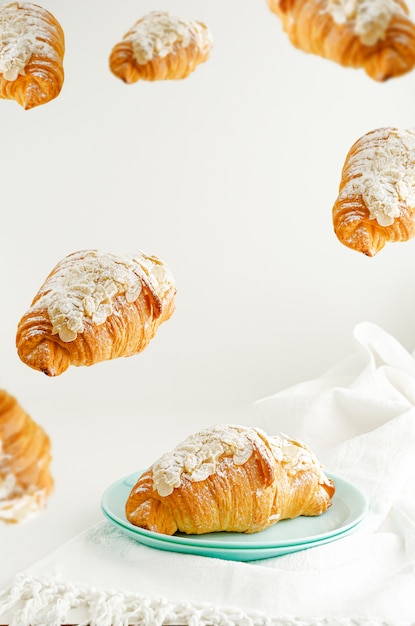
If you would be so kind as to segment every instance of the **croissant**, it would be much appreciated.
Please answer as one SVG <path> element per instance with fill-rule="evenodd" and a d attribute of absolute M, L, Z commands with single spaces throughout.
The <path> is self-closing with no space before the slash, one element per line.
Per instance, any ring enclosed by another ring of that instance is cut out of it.
<path fill-rule="evenodd" d="M 126 83 L 130 84 L 142 80 L 153 81 L 157 80 L 184 79 L 209 57 L 212 44 L 211 34 L 207 26 L 199 21 L 186 21 L 167 12 L 153 11 L 137 21 L 134 25 L 125 35 L 122 40 L 113 47 L 109 60 L 109 66 L 112 73 Z"/>
<path fill-rule="evenodd" d="M 53 269 L 36 295 L 30 307 L 18 324 L 16 342 L 18 355 L 25 364 L 50 376 L 60 375 L 70 366 L 89 366 L 101 361 L 132 355 L 142 351 L 154 336 L 160 324 L 169 319 L 175 308 L 174 301 L 175 291 L 174 280 L 164 263 L 155 257 L 140 253 L 134 256 L 119 256 L 94 250 L 85 250 L 68 255 Z"/>
<path fill-rule="evenodd" d="M 64 80 L 63 60 L 65 48 L 64 34 L 61 26 L 50 12 L 35 4 L 14 2 L 10 4 L 0 6 L 0 97 L 4 99 L 11 99 L 16 101 L 26 110 L 46 103 L 59 96 Z"/>
<path fill-rule="evenodd" d="M 53 488 L 53 480 L 50 470 L 51 455 L 49 438 L 43 430 L 22 408 L 15 398 L 10 395 L 4 390 L 0 390 L 0 520 L 10 523 L 19 522 L 38 512 L 45 506 L 47 499 Z"/>
<path fill-rule="evenodd" d="M 389 242 L 406 241 L 415 236 L 415 130 L 400 130 L 396 128 L 387 127 L 371 131 L 355 142 L 347 155 L 342 172 L 339 193 L 332 210 L 334 230 L 341 243 L 372 258 Z"/>
<path fill-rule="evenodd" d="M 331 499 L 335 491 L 334 482 L 325 475 L 314 454 L 302 443 L 283 435 L 269 436 L 260 429 L 234 425 L 218 425 L 202 430 L 189 437 L 171 452 L 165 454 L 140 476 L 127 498 L 125 509 L 127 518 L 133 525 L 163 534 L 171 535 L 178 531 L 188 534 L 199 534 L 223 531 L 247 533 L 259 532 L 281 520 L 301 516 L 318 516 L 331 507 Z"/>
<path fill-rule="evenodd" d="M 412 70 L 415 64 L 415 23 L 410 19 L 408 7 L 403 0 L 268 0 L 269 9 L 280 18 L 284 29 L 293 45 L 302 50 L 331 60 L 343 66 L 354 68 L 362 68 L 373 80 L 382 81 L 404 74 Z"/>

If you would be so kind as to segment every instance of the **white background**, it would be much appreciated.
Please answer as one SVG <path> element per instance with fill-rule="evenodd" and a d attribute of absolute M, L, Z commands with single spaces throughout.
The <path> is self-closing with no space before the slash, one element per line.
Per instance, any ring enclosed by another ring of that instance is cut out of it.
<path fill-rule="evenodd" d="M 334 235 L 331 214 L 347 150 L 362 134 L 381 126 L 414 127 L 415 72 L 381 85 L 359 70 L 347 69 L 293 48 L 264 0 L 160 0 L 157 5 L 146 0 L 43 1 L 60 22 L 66 34 L 65 83 L 56 101 L 26 112 L 15 101 L 0 101 L 1 139 L 1 266 L 0 383 L 51 436 L 55 490 L 44 513 L 23 526 L 0 526 L 0 583 L 68 538 L 101 519 L 100 496 L 108 483 L 147 465 L 199 427 L 226 420 L 254 422 L 253 401 L 304 380 L 318 376 L 351 352 L 353 327 L 364 319 L 380 325 L 412 351 L 414 343 L 413 300 L 415 241 L 388 245 L 372 260 L 341 245 Z M 66 255 L 86 247 L 118 254 L 141 250 L 160 257 L 171 269 L 177 284 L 176 311 L 141 355 L 84 368 L 72 368 L 53 380 L 19 362 L 15 346 L 16 326 L 48 273 Z M 185 80 L 125 85 L 108 71 L 108 58 L 112 47 L 139 17 L 153 9 L 168 10 L 185 18 L 202 20 L 211 28 L 214 44 L 210 59 Z"/>

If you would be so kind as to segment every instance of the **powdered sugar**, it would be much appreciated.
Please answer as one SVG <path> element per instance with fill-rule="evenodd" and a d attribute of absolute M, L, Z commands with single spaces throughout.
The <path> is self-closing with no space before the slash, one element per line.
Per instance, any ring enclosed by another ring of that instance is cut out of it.
<path fill-rule="evenodd" d="M 203 480 L 215 472 L 220 459 L 225 455 L 232 457 L 235 464 L 243 465 L 249 458 L 253 452 L 252 437 L 252 429 L 236 426 L 232 427 L 217 425 L 209 429 L 202 430 L 188 437 L 184 442 L 180 444 L 171 452 L 165 454 L 152 466 L 154 487 L 162 496 L 170 495 L 175 487 L 180 486 L 182 474 L 194 482 Z"/>
<path fill-rule="evenodd" d="M 0 473 L 0 507 L 1 509 L 1 504 L 4 500 L 9 498 L 13 492 L 15 488 L 16 484 L 16 479 L 14 475 L 10 473 L 4 475 Z"/>
<path fill-rule="evenodd" d="M 61 261 L 43 286 L 41 296 L 33 308 L 40 309 L 47 309 L 52 325 L 52 334 L 59 334 L 60 339 L 65 342 L 73 341 L 83 331 L 86 320 L 93 324 L 102 324 L 113 312 L 114 298 L 122 294 L 128 302 L 134 302 L 140 295 L 142 288 L 142 280 L 145 276 L 161 299 L 174 284 L 173 278 L 163 263 L 154 257 L 149 257 L 142 253 L 131 256 L 118 256 L 93 250 L 72 254 Z"/>
<path fill-rule="evenodd" d="M 293 476 L 301 471 L 313 470 L 319 477 L 320 484 L 327 483 L 327 478 L 324 473 L 322 467 L 314 453 L 302 442 L 291 438 L 281 432 L 280 434 L 269 436 L 268 440 L 271 446 L 273 454 L 276 460 L 282 463 L 286 470 L 289 476 Z"/>
<path fill-rule="evenodd" d="M 281 434 L 269 437 L 260 429 L 236 425 L 226 425 L 218 424 L 208 429 L 202 430 L 190 436 L 172 451 L 165 454 L 152 466 L 153 478 L 153 486 L 161 496 L 166 496 L 172 493 L 174 488 L 179 487 L 183 476 L 195 483 L 204 480 L 216 472 L 219 464 L 224 457 L 231 457 L 235 465 L 243 465 L 248 461 L 254 450 L 255 440 L 259 438 L 263 441 L 267 441 L 270 449 L 276 460 L 282 463 L 286 468 L 289 475 L 308 469 L 313 469 L 324 483 L 327 480 L 318 461 L 311 451 L 303 444 Z"/>
<path fill-rule="evenodd" d="M 359 147 L 351 157 L 348 164 L 348 174 L 351 178 L 342 189 L 339 198 L 361 195 L 365 204 L 369 211 L 371 219 L 376 219 L 381 226 L 390 226 L 401 213 L 402 205 L 406 208 L 415 208 L 415 130 L 400 130 L 392 128 L 381 128 L 361 138 Z"/>
<path fill-rule="evenodd" d="M 174 288 L 175 282 L 171 272 L 161 260 L 154 256 L 148 256 L 142 252 L 138 255 L 133 257 L 134 261 L 138 262 L 142 270 L 146 276 L 147 281 L 151 284 L 158 296 L 162 301 L 166 296 L 166 294 Z"/>
<path fill-rule="evenodd" d="M 19 485 L 15 475 L 8 469 L 8 464 L 10 456 L 4 452 L 2 440 L 0 438 L 0 521 L 11 523 L 18 523 L 26 521 L 40 510 L 44 505 L 46 501 L 46 494 L 44 490 L 40 490 L 34 486 L 30 486 L 26 491 Z"/>
<path fill-rule="evenodd" d="M 335 22 L 341 24 L 348 23 L 352 24 L 355 34 L 359 37 L 363 44 L 369 46 L 373 45 L 378 41 L 384 38 L 393 14 L 404 14 L 403 10 L 399 3 L 395 0 L 328 0 L 327 9 L 331 14 Z"/>
<path fill-rule="evenodd" d="M 23 74 L 26 66 L 33 54 L 42 55 L 52 58 L 56 58 L 56 52 L 50 44 L 50 27 L 41 17 L 41 8 L 30 4 L 13 2 L 7 5 L 0 5 L 0 72 L 6 80 L 15 81 L 19 74 Z"/>
<path fill-rule="evenodd" d="M 33 486 L 24 491 L 18 483 L 15 475 L 7 469 L 7 462 L 8 456 L 2 452 L 2 442 L 0 439 L 0 520 L 9 523 L 19 523 L 27 520 L 33 515 L 37 513 L 44 505 L 46 498 L 45 492 L 40 490 Z"/>
<path fill-rule="evenodd" d="M 18 491 L 10 494 L 10 497 L 7 497 L 0 499 L 0 520 L 10 523 L 18 523 L 25 522 L 38 513 L 44 507 L 46 500 L 46 495 L 45 491 L 39 490 L 34 487 L 25 492 Z"/>
<path fill-rule="evenodd" d="M 208 52 L 212 43 L 211 35 L 208 28 L 202 21 L 186 21 L 167 12 L 153 11 L 138 21 L 124 39 L 132 42 L 134 58 L 138 64 L 145 64 L 156 56 L 164 57 L 171 53 L 177 44 L 185 48 L 192 44 L 204 52 Z"/>

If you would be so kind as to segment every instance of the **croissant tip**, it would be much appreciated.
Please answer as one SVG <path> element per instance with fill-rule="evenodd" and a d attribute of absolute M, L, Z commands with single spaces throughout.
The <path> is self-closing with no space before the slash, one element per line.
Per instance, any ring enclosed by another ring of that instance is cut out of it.
<path fill-rule="evenodd" d="M 374 54 L 367 59 L 365 63 L 364 68 L 369 77 L 378 82 L 385 82 L 391 79 L 400 77 L 408 73 L 413 70 L 415 62 L 413 54 L 407 58 L 403 58 L 399 51 L 386 46 L 380 54 Z"/>
<path fill-rule="evenodd" d="M 32 84 L 25 94 L 21 102 L 21 105 L 24 110 L 29 110 L 36 107 L 47 103 L 51 100 L 57 96 L 51 91 L 43 89 L 41 85 L 37 84 Z"/>
<path fill-rule="evenodd" d="M 50 377 L 54 377 L 57 375 L 55 370 L 53 369 L 45 368 L 41 368 L 41 370 L 39 370 L 47 376 Z"/>
<path fill-rule="evenodd" d="M 42 373 L 52 378 L 58 376 L 69 367 L 66 356 L 58 346 L 52 342 L 44 339 L 35 346 L 27 345 L 19 336 L 16 343 L 18 355 L 22 362 L 29 367 Z"/>
<path fill-rule="evenodd" d="M 360 253 L 369 258 L 372 258 L 376 256 L 376 255 L 379 251 L 379 249 L 375 248 L 360 248 L 358 247 L 346 246 L 349 247 L 353 250 Z"/>
<path fill-rule="evenodd" d="M 121 72 L 119 73 L 114 73 L 124 84 L 129 85 L 136 83 L 139 79 L 139 77 L 130 76 L 127 72 Z"/>
<path fill-rule="evenodd" d="M 26 111 L 31 109 L 34 108 L 40 104 L 43 104 L 43 102 L 37 102 L 32 98 L 28 98 L 21 103 L 22 108 Z"/>
<path fill-rule="evenodd" d="M 386 241 L 379 237 L 372 241 L 371 245 L 369 244 L 363 248 L 362 249 L 361 251 L 367 256 L 371 258 L 375 257 L 384 247 L 386 243 Z"/>
<path fill-rule="evenodd" d="M 343 245 L 350 249 L 360 253 L 372 259 L 384 246 L 385 242 L 380 243 L 379 241 L 377 246 L 372 241 L 372 245 L 368 242 L 363 242 L 360 240 L 351 240 L 349 239 L 345 240 L 341 233 L 336 233 L 339 240 Z"/>

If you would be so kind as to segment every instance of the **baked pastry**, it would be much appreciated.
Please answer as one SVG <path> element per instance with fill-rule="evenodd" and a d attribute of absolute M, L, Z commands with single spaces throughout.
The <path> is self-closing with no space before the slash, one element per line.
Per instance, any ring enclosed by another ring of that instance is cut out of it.
<path fill-rule="evenodd" d="M 171 535 L 178 531 L 188 534 L 198 534 L 224 531 L 250 533 L 261 531 L 282 519 L 320 515 L 330 507 L 335 488 L 333 481 L 326 476 L 313 453 L 303 444 L 283 435 L 269 436 L 260 429 L 234 425 L 218 425 L 193 434 L 172 451 L 164 455 L 139 477 L 126 502 L 126 518 L 134 525 L 156 532 Z"/>
<path fill-rule="evenodd" d="M 54 482 L 50 470 L 51 455 L 49 438 L 42 428 L 25 412 L 15 398 L 10 395 L 4 390 L 0 389 L 0 520 L 10 523 L 20 522 L 27 519 L 44 508 L 48 497 L 52 491 Z"/>
<path fill-rule="evenodd" d="M 164 263 L 153 256 L 148 256 L 141 252 L 132 256 L 119 256 L 94 250 L 84 250 L 69 255 L 59 262 L 49 275 L 35 297 L 30 307 L 18 324 L 16 342 L 19 357 L 25 364 L 50 376 L 60 375 L 70 366 L 89 366 L 101 361 L 132 355 L 142 351 L 154 336 L 160 324 L 169 319 L 173 312 L 175 291 L 174 280 Z"/>
<path fill-rule="evenodd" d="M 198 65 L 206 61 L 209 57 L 212 44 L 211 34 L 207 26 L 199 21 L 187 21 L 163 11 L 153 11 L 138 20 L 119 42 L 112 49 L 109 60 L 109 66 L 112 73 L 126 83 L 134 83 L 140 80 L 154 81 L 159 80 L 184 79 L 195 70 Z"/>
<path fill-rule="evenodd" d="M 63 85 L 64 79 L 63 61 L 65 48 L 64 34 L 61 26 L 52 14 L 40 6 L 34 4 L 14 2 L 6 5 L 0 5 L 0 98 L 16 100 L 25 110 L 47 103 L 58 96 Z"/>
<path fill-rule="evenodd" d="M 281 19 L 283 28 L 293 45 L 302 50 L 331 60 L 343 66 L 354 68 L 362 68 L 373 80 L 382 81 L 408 73 L 415 65 L 415 25 L 409 14 L 408 8 L 404 0 L 268 0 L 269 9 Z"/>
<path fill-rule="evenodd" d="M 366 134 L 354 143 L 346 157 L 342 172 L 339 193 L 332 210 L 334 230 L 340 242 L 353 249 L 373 257 L 389 242 L 406 241 L 415 236 L 415 130 L 401 130 L 389 127 L 374 130 Z"/>

